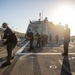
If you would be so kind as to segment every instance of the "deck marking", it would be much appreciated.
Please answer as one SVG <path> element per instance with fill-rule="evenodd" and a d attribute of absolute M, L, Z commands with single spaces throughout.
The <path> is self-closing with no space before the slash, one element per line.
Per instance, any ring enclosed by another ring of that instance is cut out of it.
<path fill-rule="evenodd" d="M 19 52 L 19 53 L 16 54 L 20 55 L 62 55 L 62 53 L 24 53 Z M 67 53 L 70 55 L 75 55 L 75 53 Z"/>

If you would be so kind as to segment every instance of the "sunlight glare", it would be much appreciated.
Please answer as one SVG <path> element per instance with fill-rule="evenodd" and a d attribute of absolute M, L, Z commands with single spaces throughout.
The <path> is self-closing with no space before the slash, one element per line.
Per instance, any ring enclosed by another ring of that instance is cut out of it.
<path fill-rule="evenodd" d="M 60 6 L 57 8 L 57 6 L 52 15 L 52 20 L 55 24 L 59 24 L 59 22 L 64 26 L 66 24 L 68 24 L 71 29 L 72 30 L 74 31 L 75 19 L 75 11 L 73 6 L 72 5 L 64 4 Z M 72 33 L 73 33 L 73 32 L 72 32 Z"/>
<path fill-rule="evenodd" d="M 65 24 L 68 24 L 71 30 L 72 34 L 75 34 L 75 32 L 73 31 L 75 31 L 74 27 L 75 23 L 75 10 L 73 5 L 69 4 L 61 4 L 61 5 L 55 8 L 51 15 L 50 19 L 54 24 L 58 24 L 61 23 L 61 25 L 65 26 Z"/>

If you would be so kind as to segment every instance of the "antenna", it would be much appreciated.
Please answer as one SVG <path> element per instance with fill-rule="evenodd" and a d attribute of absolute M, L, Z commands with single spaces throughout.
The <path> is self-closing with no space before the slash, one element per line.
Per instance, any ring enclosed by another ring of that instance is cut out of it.
<path fill-rule="evenodd" d="M 43 19 L 43 9 L 42 11 L 42 21 Z"/>
<path fill-rule="evenodd" d="M 41 21 L 41 13 L 39 13 L 39 18 Z"/>

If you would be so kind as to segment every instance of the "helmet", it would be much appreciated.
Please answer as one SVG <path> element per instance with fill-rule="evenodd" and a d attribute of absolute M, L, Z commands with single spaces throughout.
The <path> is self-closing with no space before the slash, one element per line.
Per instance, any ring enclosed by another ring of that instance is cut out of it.
<path fill-rule="evenodd" d="M 8 26 L 7 23 L 4 22 L 2 25 L 3 28 L 6 28 Z"/>

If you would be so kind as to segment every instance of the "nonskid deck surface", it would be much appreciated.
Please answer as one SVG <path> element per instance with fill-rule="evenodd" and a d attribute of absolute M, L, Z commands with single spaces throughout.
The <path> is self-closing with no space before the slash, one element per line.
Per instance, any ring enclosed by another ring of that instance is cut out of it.
<path fill-rule="evenodd" d="M 34 50 L 30 51 L 27 51 L 29 47 L 28 45 L 23 51 L 18 53 L 18 55 L 16 55 L 14 60 L 12 60 L 12 64 L 11 65 L 4 68 L 1 68 L 0 71 L 0 75 L 7 75 L 5 74 L 10 75 L 75 75 L 75 66 L 74 68 L 75 64 L 75 49 L 74 42 L 71 42 L 69 46 L 69 51 L 68 56 L 62 56 L 63 48 L 63 44 L 61 43 L 60 45 L 60 42 L 57 44 L 53 42 L 52 44 L 49 43 L 39 48 L 36 48 L 35 46 Z"/>

